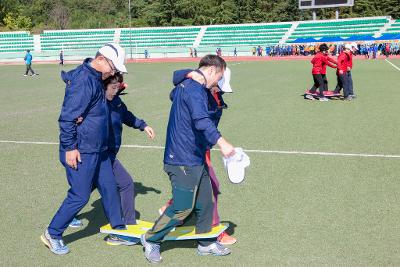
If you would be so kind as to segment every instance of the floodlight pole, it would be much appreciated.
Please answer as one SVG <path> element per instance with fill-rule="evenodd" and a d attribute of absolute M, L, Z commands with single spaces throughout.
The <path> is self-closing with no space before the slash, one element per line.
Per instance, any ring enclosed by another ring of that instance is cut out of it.
<path fill-rule="evenodd" d="M 129 0 L 128 4 L 129 14 L 129 31 L 130 45 L 129 43 L 130 49 L 130 57 L 132 60 L 132 31 L 131 27 L 132 29 L 131 22 L 131 1 Z"/>

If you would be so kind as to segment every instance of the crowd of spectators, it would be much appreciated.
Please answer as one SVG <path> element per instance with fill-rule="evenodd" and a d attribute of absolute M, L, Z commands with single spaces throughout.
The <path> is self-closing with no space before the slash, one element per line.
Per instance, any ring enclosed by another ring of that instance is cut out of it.
<path fill-rule="evenodd" d="M 253 47 L 251 51 L 253 56 L 269 56 L 273 57 L 278 56 L 300 56 L 298 55 L 307 56 L 314 55 L 318 49 L 318 44 L 294 44 L 292 45 L 286 45 L 266 46 L 265 49 L 261 46 Z M 400 42 L 387 42 L 385 43 L 361 43 L 357 44 L 358 48 L 356 54 L 363 55 L 367 58 L 375 58 L 379 55 L 384 55 L 388 56 L 393 55 L 400 55 Z M 329 53 L 333 55 L 338 55 L 343 50 L 344 44 L 329 44 Z"/>

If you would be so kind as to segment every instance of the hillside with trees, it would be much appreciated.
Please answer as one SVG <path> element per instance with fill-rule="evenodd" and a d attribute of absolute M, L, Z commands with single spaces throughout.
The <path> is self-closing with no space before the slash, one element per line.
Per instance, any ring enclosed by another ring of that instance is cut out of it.
<path fill-rule="evenodd" d="M 131 7 L 132 27 L 201 25 L 272 22 L 303 20 L 310 20 L 312 16 L 311 10 L 298 10 L 298 0 L 281 0 L 277 1 L 265 0 L 131 0 Z M 0 31 L 8 31 L 27 30 L 37 33 L 47 29 L 111 28 L 122 27 L 129 27 L 129 17 L 128 0 L 0 0 Z M 340 8 L 340 18 L 390 15 L 395 18 L 400 18 L 400 0 L 355 0 L 355 7 Z M 318 19 L 333 19 L 335 15 L 335 9 L 316 10 Z"/>

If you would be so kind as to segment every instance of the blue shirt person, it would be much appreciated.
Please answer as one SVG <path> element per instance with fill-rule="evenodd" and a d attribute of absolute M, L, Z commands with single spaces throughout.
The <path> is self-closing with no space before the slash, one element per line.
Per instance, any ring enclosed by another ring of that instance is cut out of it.
<path fill-rule="evenodd" d="M 26 54 L 24 58 L 25 63 L 26 67 L 26 71 L 24 75 L 25 77 L 28 76 L 28 73 L 31 72 L 31 76 L 33 76 L 37 75 L 34 71 L 31 66 L 32 64 L 32 60 L 33 58 L 32 53 L 31 55 L 29 48 L 26 52 Z"/>

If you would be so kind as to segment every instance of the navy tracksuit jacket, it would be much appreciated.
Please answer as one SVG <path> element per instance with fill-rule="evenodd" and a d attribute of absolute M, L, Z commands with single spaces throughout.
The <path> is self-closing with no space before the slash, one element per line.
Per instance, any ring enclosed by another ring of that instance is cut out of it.
<path fill-rule="evenodd" d="M 164 163 L 177 166 L 199 166 L 205 164 L 205 152 L 210 145 L 215 145 L 221 136 L 209 113 L 208 100 L 212 96 L 209 90 L 197 82 L 191 79 L 186 79 L 176 87 L 170 95 L 173 99 L 167 130 L 167 135 L 166 146 L 164 156 Z"/>
<path fill-rule="evenodd" d="M 112 101 L 108 101 L 107 100 L 110 114 L 110 119 L 109 121 L 110 125 L 109 129 L 110 131 L 108 141 L 108 149 L 110 153 L 117 154 L 120 148 L 121 144 L 123 125 L 124 124 L 135 129 L 140 129 L 142 132 L 147 125 L 144 120 L 138 118 L 131 112 L 127 108 L 119 96 L 115 96 Z"/>
<path fill-rule="evenodd" d="M 218 97 L 220 102 L 220 106 L 223 108 L 218 107 L 218 103 L 216 101 L 214 97 L 211 93 L 207 92 L 208 102 L 208 113 L 215 126 L 218 127 L 219 122 L 222 116 L 223 110 L 225 108 L 227 108 L 227 104 L 224 102 L 223 97 L 222 98 L 223 92 L 221 91 L 219 92 L 218 93 Z M 176 86 L 177 86 L 184 81 L 188 79 L 186 76 L 191 72 L 195 70 L 189 69 L 183 69 L 181 70 L 175 71 L 173 74 L 173 82 L 174 86 Z M 173 101 L 174 95 L 177 89 L 176 88 L 178 87 L 176 87 L 170 92 L 170 100 Z M 209 144 L 208 150 L 212 148 L 214 144 Z"/>

